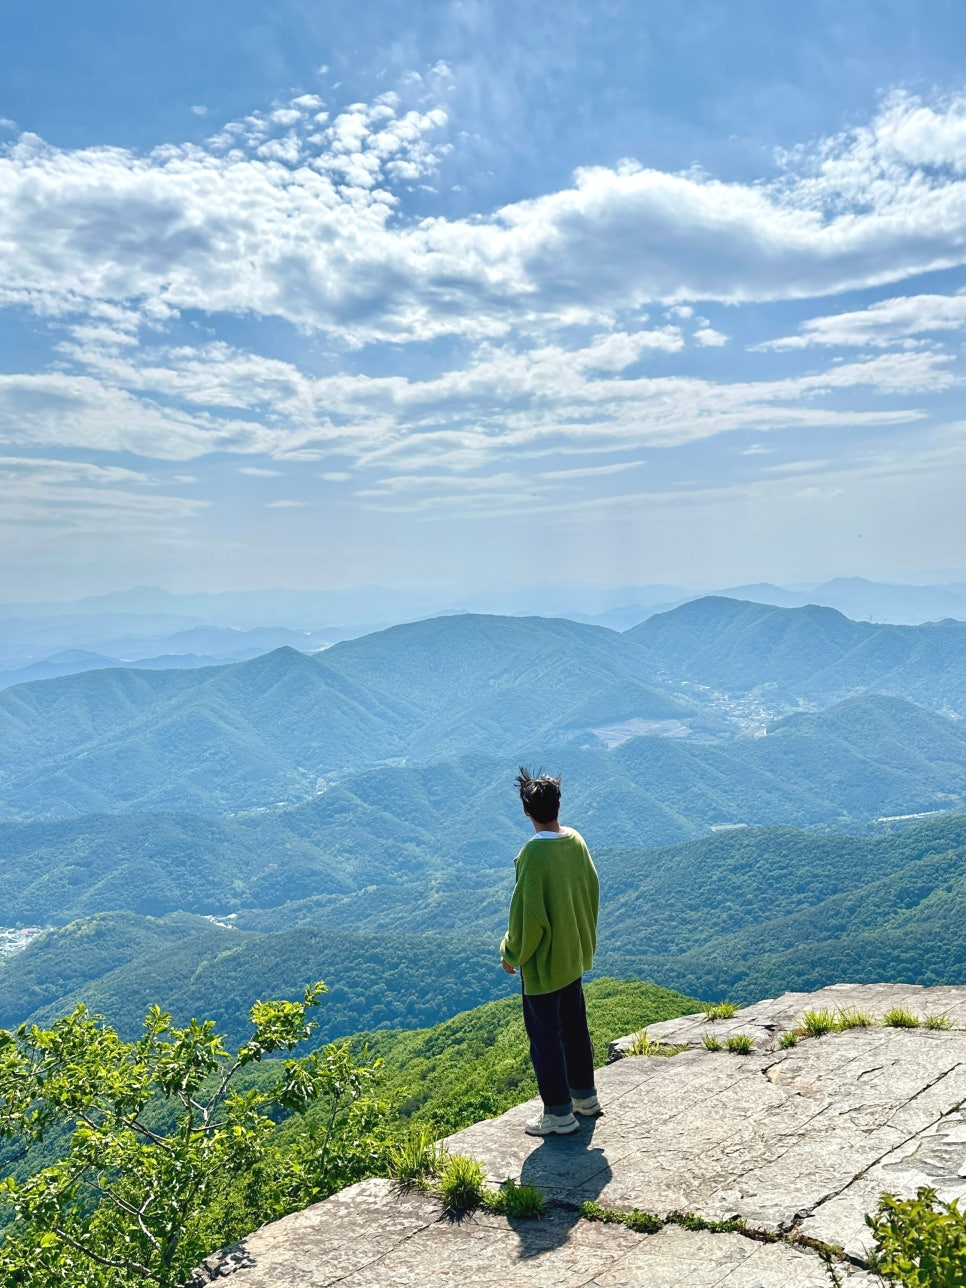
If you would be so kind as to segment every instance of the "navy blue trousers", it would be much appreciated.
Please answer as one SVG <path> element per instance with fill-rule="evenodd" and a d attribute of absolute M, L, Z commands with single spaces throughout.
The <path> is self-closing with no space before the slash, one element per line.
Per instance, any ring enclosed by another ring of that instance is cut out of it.
<path fill-rule="evenodd" d="M 579 976 L 575 981 L 552 993 L 532 995 L 523 993 L 524 1021 L 530 1044 L 530 1052 L 541 1097 L 547 1113 L 567 1114 L 571 1111 L 572 1096 L 586 1097 L 595 1091 L 593 1049 L 588 1029 L 582 980 Z"/>

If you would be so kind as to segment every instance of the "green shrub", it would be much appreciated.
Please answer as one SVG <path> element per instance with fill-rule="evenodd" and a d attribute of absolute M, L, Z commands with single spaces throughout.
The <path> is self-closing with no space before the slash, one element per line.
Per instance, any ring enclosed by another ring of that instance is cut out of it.
<path fill-rule="evenodd" d="M 918 1017 L 902 1007 L 894 1007 L 887 1012 L 884 1017 L 884 1024 L 890 1027 L 903 1028 L 918 1028 L 921 1022 Z"/>
<path fill-rule="evenodd" d="M 301 1060 L 267 1061 L 267 1057 L 291 1050 L 313 1033 L 309 1012 L 320 1005 L 324 984 L 307 986 L 302 1001 L 257 1001 L 249 1013 L 255 1032 L 239 1049 L 231 1053 L 209 1019 L 176 1028 L 169 1015 L 152 1006 L 137 1042 L 127 1042 L 81 1005 L 47 1029 L 23 1025 L 14 1033 L 0 1031 L 0 1132 L 17 1152 L 54 1144 L 60 1157 L 21 1180 L 9 1176 L 0 1187 L 0 1205 L 14 1210 L 0 1249 L 0 1282 L 30 1288 L 102 1288 L 129 1288 L 146 1283 L 165 1288 L 181 1284 L 204 1256 L 258 1226 L 373 1173 L 382 1163 L 383 1148 L 376 1134 L 385 1109 L 367 1098 L 376 1069 L 357 1066 L 347 1046 L 332 1045 Z M 326 1110 L 316 1131 L 307 1130 L 292 1149 L 278 1148 L 274 1117 L 300 1114 L 314 1103 Z M 262 1085 L 245 1085 L 263 1067 Z"/>
<path fill-rule="evenodd" d="M 726 1049 L 733 1054 L 751 1054 L 754 1050 L 754 1040 L 751 1036 L 744 1034 L 738 1034 L 727 1038 L 724 1044 Z"/>
<path fill-rule="evenodd" d="M 477 1160 L 460 1155 L 453 1155 L 444 1163 L 439 1180 L 439 1191 L 445 1207 L 450 1212 L 463 1212 L 481 1206 L 485 1197 L 485 1180 L 481 1164 Z"/>
<path fill-rule="evenodd" d="M 955 1202 L 939 1202 L 934 1188 L 919 1188 L 916 1199 L 901 1200 L 887 1194 L 881 1196 L 875 1216 L 865 1217 L 874 1237 L 873 1265 L 876 1271 L 906 1288 L 966 1288 L 966 1215 Z"/>

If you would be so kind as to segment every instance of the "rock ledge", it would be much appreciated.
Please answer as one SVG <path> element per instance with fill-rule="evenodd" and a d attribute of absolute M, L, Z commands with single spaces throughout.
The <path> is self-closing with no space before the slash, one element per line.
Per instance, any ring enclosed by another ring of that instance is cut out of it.
<path fill-rule="evenodd" d="M 206 1261 L 191 1280 L 194 1285 L 230 1279 L 225 1288 L 374 1288 L 389 1285 L 527 1285 L 536 1288 L 636 1285 L 646 1288 L 828 1288 L 834 1281 L 820 1248 L 844 1250 L 833 1271 L 842 1288 L 879 1283 L 864 1265 L 869 1247 L 864 1217 L 884 1190 L 911 1196 L 920 1185 L 932 1185 L 945 1200 L 966 1195 L 966 987 L 925 989 L 902 985 L 840 986 L 763 1001 L 711 1026 L 699 1015 L 651 1026 L 649 1037 L 689 1048 L 673 1058 L 628 1057 L 602 1068 L 597 1083 L 606 1113 L 573 1136 L 534 1141 L 521 1130 L 536 1101 L 451 1136 L 448 1149 L 479 1158 L 494 1185 L 509 1177 L 539 1186 L 552 1204 L 547 1215 L 533 1222 L 480 1213 L 458 1222 L 446 1219 L 432 1196 L 400 1192 L 384 1180 L 369 1180 L 264 1228 Z M 922 1016 L 946 1013 L 954 1029 L 857 1028 L 778 1049 L 778 1035 L 794 1027 L 805 1009 L 859 1010 L 881 1015 L 894 1006 Z M 739 1234 L 666 1226 L 651 1236 L 578 1218 L 577 1205 L 589 1199 L 620 1210 L 691 1211 L 715 1222 L 738 1216 L 771 1243 Z M 755 1050 L 746 1056 L 704 1050 L 702 1037 L 711 1029 L 722 1038 L 742 1032 L 754 1038 Z"/>

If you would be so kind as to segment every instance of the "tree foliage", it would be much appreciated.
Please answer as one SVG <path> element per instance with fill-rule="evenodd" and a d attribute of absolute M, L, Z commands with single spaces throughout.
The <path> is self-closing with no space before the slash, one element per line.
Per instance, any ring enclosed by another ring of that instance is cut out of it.
<path fill-rule="evenodd" d="M 145 1284 L 174 1288 L 211 1249 L 234 1239 L 259 1223 L 335 1190 L 372 1170 L 380 1150 L 377 1129 L 381 1107 L 370 1098 L 375 1068 L 357 1064 L 346 1046 L 330 1046 L 302 1060 L 277 1060 L 278 1077 L 245 1087 L 245 1070 L 306 1040 L 314 1027 L 308 1012 L 319 1004 L 325 985 L 309 985 L 302 1001 L 256 1002 L 250 1012 L 255 1033 L 232 1053 L 207 1019 L 178 1027 L 156 1006 L 147 1013 L 141 1038 L 129 1043 L 81 1005 L 47 1029 L 23 1026 L 14 1033 L 0 1031 L 0 1133 L 24 1153 L 57 1133 L 62 1140 L 59 1159 L 22 1178 L 6 1177 L 2 1197 L 15 1213 L 0 1249 L 0 1275 L 4 1283 L 31 1288 L 117 1288 Z M 293 1150 L 275 1147 L 273 1114 L 302 1112 L 310 1105 L 319 1105 L 319 1117 Z"/>
<path fill-rule="evenodd" d="M 875 1215 L 865 1217 L 875 1239 L 875 1267 L 878 1272 L 906 1288 L 966 1288 L 966 1213 L 954 1202 L 939 1202 L 935 1188 L 921 1187 L 915 1199 L 902 1200 L 887 1194 L 882 1196 Z"/>

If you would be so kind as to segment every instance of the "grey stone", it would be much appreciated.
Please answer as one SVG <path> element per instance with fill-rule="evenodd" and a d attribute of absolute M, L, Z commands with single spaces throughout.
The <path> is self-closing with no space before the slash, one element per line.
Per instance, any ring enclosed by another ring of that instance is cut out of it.
<path fill-rule="evenodd" d="M 458 1133 L 446 1142 L 450 1151 L 479 1158 L 491 1184 L 510 1177 L 539 1186 L 553 1206 L 539 1221 L 516 1221 L 484 1213 L 454 1221 L 444 1218 L 437 1199 L 372 1179 L 255 1232 L 221 1257 L 210 1258 L 199 1272 L 231 1277 L 231 1288 L 319 1288 L 323 1285 L 501 1285 L 665 1288 L 828 1288 L 832 1278 L 817 1249 L 793 1242 L 801 1236 L 838 1248 L 860 1263 L 868 1256 L 866 1217 L 885 1190 L 909 1197 L 922 1183 L 935 1186 L 943 1198 L 966 1197 L 966 1032 L 874 1027 L 803 1040 L 793 1049 L 765 1049 L 807 1009 L 858 1009 L 879 1013 L 898 1005 L 922 1015 L 946 1012 L 954 1023 L 966 1024 L 966 988 L 925 989 L 878 985 L 844 986 L 764 1001 L 713 1027 L 720 1032 L 755 1032 L 760 1044 L 751 1056 L 707 1052 L 699 1043 L 709 1027 L 701 1015 L 654 1025 L 650 1033 L 691 1048 L 674 1057 L 625 1057 L 599 1071 L 598 1090 L 606 1112 L 571 1136 L 534 1140 L 522 1128 L 539 1104 L 534 1101 Z M 689 1211 L 712 1221 L 740 1216 L 760 1238 L 668 1225 L 652 1236 L 578 1217 L 577 1205 L 589 1198 L 618 1210 Z M 839 1284 L 853 1286 L 879 1283 L 863 1266 L 836 1261 Z"/>
<path fill-rule="evenodd" d="M 823 1261 L 811 1251 L 782 1244 L 763 1244 L 737 1234 L 714 1234 L 669 1226 L 652 1235 L 637 1234 L 623 1227 L 580 1220 L 573 1211 L 552 1210 L 539 1220 L 517 1221 L 488 1214 L 472 1214 L 458 1221 L 445 1218 L 436 1199 L 422 1194 L 399 1194 L 388 1181 L 366 1181 L 325 1202 L 259 1230 L 243 1242 L 249 1265 L 238 1269 L 227 1288 L 329 1288 L 434 1288 L 446 1285 L 525 1285 L 529 1288 L 631 1288 L 711 1288 L 726 1284 L 738 1288 L 829 1288 L 830 1281 Z M 852 1288 L 876 1283 L 871 1275 L 845 1263 L 838 1263 L 839 1282 Z"/>

